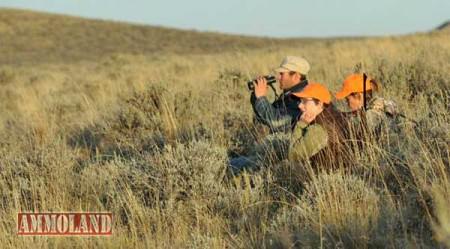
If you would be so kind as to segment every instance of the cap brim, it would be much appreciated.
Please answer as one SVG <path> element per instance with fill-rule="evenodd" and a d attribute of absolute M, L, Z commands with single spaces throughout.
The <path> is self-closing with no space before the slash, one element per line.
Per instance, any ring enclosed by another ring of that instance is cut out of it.
<path fill-rule="evenodd" d="M 291 94 L 299 98 L 318 98 L 316 97 L 311 95 L 303 92 L 295 92 Z M 329 104 L 331 101 L 332 100 L 328 98 L 324 100 L 319 100 L 326 104 Z"/>
<path fill-rule="evenodd" d="M 309 96 L 302 91 L 298 92 L 292 92 L 291 94 L 299 98 L 307 98 L 311 97 Z"/>
<path fill-rule="evenodd" d="M 286 68 L 282 67 L 279 67 L 273 70 L 278 73 L 285 72 L 289 72 L 290 70 Z"/>
<path fill-rule="evenodd" d="M 349 95 L 350 95 L 350 93 L 344 90 L 341 91 L 335 94 L 335 98 L 339 100 L 342 99 L 343 99 Z"/>

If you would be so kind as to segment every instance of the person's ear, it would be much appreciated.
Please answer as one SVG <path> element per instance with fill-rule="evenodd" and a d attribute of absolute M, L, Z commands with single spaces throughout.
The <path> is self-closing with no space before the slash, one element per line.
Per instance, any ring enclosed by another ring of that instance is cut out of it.
<path fill-rule="evenodd" d="M 377 91 L 376 92 L 380 91 L 380 86 L 376 80 L 372 79 L 370 81 L 371 87 L 373 90 L 373 92 Z"/>

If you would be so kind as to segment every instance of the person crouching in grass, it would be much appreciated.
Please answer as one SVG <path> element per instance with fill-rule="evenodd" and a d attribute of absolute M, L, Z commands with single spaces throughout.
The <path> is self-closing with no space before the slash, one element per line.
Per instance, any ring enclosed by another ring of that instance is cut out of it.
<path fill-rule="evenodd" d="M 340 91 L 335 94 L 337 100 L 345 99 L 350 110 L 350 112 L 345 115 L 349 125 L 348 129 L 352 131 L 352 136 L 358 140 L 369 141 L 366 139 L 373 138 L 380 140 L 387 135 L 400 132 L 400 130 L 412 125 L 409 119 L 400 113 L 398 106 L 395 102 L 375 95 L 380 91 L 380 85 L 373 79 L 364 74 L 352 74 L 345 78 Z"/>
<path fill-rule="evenodd" d="M 302 113 L 290 137 L 286 139 L 275 139 L 265 140 L 261 143 L 256 145 L 248 157 L 238 157 L 239 164 L 233 164 L 233 158 L 230 162 L 230 167 L 233 173 L 237 174 L 244 170 L 251 171 L 257 170 L 269 163 L 276 163 L 283 160 L 296 161 L 310 161 L 314 168 L 333 168 L 340 155 L 342 155 L 344 133 L 342 129 L 343 120 L 340 113 L 334 107 L 331 102 L 331 95 L 327 88 L 321 84 L 317 83 L 310 83 L 300 92 L 292 93 L 298 99 L 298 107 Z"/>

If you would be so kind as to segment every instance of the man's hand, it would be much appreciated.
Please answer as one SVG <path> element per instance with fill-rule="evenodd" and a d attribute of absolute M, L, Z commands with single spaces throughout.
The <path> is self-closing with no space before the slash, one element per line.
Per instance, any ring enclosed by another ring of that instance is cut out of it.
<path fill-rule="evenodd" d="M 256 79 L 256 83 L 254 83 L 255 87 L 255 95 L 257 98 L 262 97 L 267 95 L 268 89 L 267 82 L 265 78 L 261 76 Z"/>

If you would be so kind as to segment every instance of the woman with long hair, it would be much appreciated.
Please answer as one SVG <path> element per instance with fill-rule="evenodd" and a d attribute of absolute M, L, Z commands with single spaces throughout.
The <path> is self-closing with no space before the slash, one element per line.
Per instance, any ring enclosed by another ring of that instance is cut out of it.
<path fill-rule="evenodd" d="M 343 118 L 340 112 L 339 113 L 331 102 L 331 95 L 326 87 L 320 84 L 316 83 L 309 86 L 299 93 L 294 94 L 300 99 L 299 107 L 303 112 L 292 136 L 289 151 L 289 160 L 294 161 L 302 161 L 309 160 L 315 169 L 331 169 L 336 168 L 345 163 L 344 157 L 346 156 L 344 140 L 346 131 Z"/>

